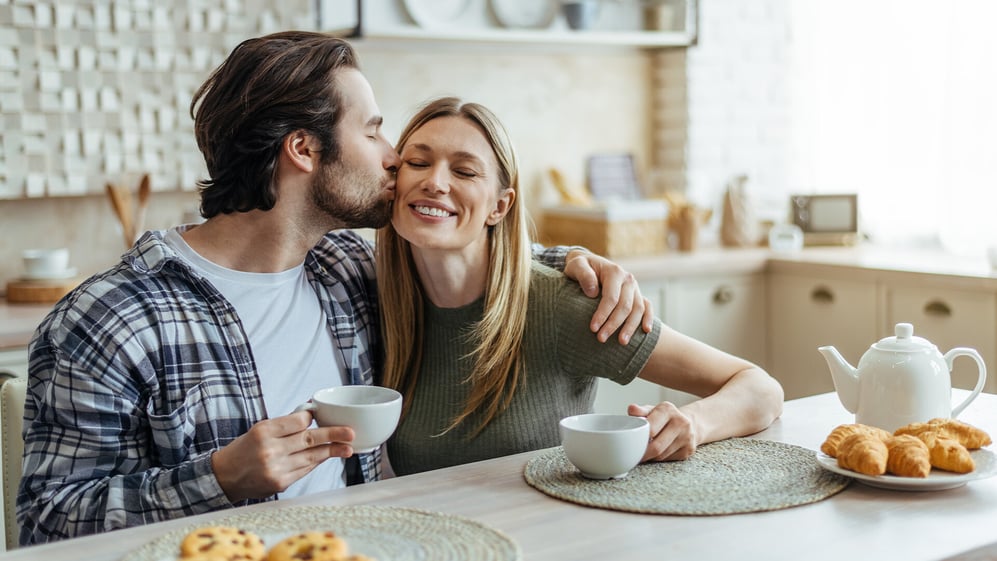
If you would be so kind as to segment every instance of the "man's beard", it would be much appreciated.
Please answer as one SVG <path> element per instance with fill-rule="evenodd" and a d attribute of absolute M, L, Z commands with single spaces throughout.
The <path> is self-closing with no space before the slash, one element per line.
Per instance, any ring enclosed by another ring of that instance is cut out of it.
<path fill-rule="evenodd" d="M 352 169 L 337 163 L 322 165 L 323 172 L 317 176 L 310 189 L 312 202 L 316 207 L 338 223 L 336 228 L 378 228 L 388 225 L 392 211 L 392 199 L 385 195 L 385 179 L 379 176 L 362 170 Z"/>

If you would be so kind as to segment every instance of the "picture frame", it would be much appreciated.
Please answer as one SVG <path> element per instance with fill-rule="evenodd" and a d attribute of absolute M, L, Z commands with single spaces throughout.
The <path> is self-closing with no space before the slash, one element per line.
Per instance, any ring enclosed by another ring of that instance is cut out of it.
<path fill-rule="evenodd" d="M 626 200 L 638 200 L 644 197 L 638 181 L 632 154 L 626 153 L 620 154 L 598 154 L 590 156 L 587 160 L 586 172 L 588 186 L 593 198 L 599 201 Z"/>

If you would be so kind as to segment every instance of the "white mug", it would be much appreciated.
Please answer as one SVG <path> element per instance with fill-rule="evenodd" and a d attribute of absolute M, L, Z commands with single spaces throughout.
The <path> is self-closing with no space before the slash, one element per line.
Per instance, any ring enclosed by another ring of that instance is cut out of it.
<path fill-rule="evenodd" d="M 376 449 L 389 438 L 397 426 L 401 414 L 402 394 L 392 389 L 378 386 L 351 385 L 327 388 L 315 392 L 310 401 L 297 407 L 294 411 L 310 410 L 318 426 L 348 426 L 353 429 L 355 436 L 351 444 L 356 453 L 369 453 Z"/>
<path fill-rule="evenodd" d="M 70 253 L 68 248 L 57 248 L 55 249 L 27 249 L 22 252 L 22 259 L 26 273 L 30 276 L 36 276 L 38 277 L 56 275 L 64 273 L 68 269 Z"/>
<path fill-rule="evenodd" d="M 649 439 L 649 423 L 645 418 L 619 414 L 583 414 L 564 418 L 560 422 L 560 430 L 564 452 L 571 463 L 580 470 L 583 476 L 592 479 L 617 479 L 625 477 L 631 469 L 638 465 L 646 450 Z"/>

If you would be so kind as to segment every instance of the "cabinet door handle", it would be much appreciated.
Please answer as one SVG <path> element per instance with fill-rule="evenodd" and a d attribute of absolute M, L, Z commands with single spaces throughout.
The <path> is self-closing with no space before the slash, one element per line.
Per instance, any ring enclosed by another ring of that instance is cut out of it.
<path fill-rule="evenodd" d="M 924 307 L 924 314 L 928 316 L 941 317 L 950 317 L 952 313 L 951 307 L 943 301 L 938 300 L 934 300 L 927 303 Z"/>
<path fill-rule="evenodd" d="M 728 286 L 722 286 L 717 288 L 713 295 L 713 302 L 716 304 L 724 304 L 728 303 L 733 300 L 734 296 L 734 292 L 732 288 Z"/>
<path fill-rule="evenodd" d="M 817 286 L 811 293 L 811 300 L 818 303 L 829 304 L 834 302 L 834 294 L 831 289 L 825 286 Z"/>

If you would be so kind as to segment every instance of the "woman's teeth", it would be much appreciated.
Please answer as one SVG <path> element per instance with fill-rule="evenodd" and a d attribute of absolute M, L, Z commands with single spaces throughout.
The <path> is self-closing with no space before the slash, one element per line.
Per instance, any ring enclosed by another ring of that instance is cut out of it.
<path fill-rule="evenodd" d="M 415 206 L 414 209 L 419 213 L 423 215 L 431 216 L 436 217 L 446 217 L 451 215 L 446 211 L 438 208 L 423 206 Z"/>

